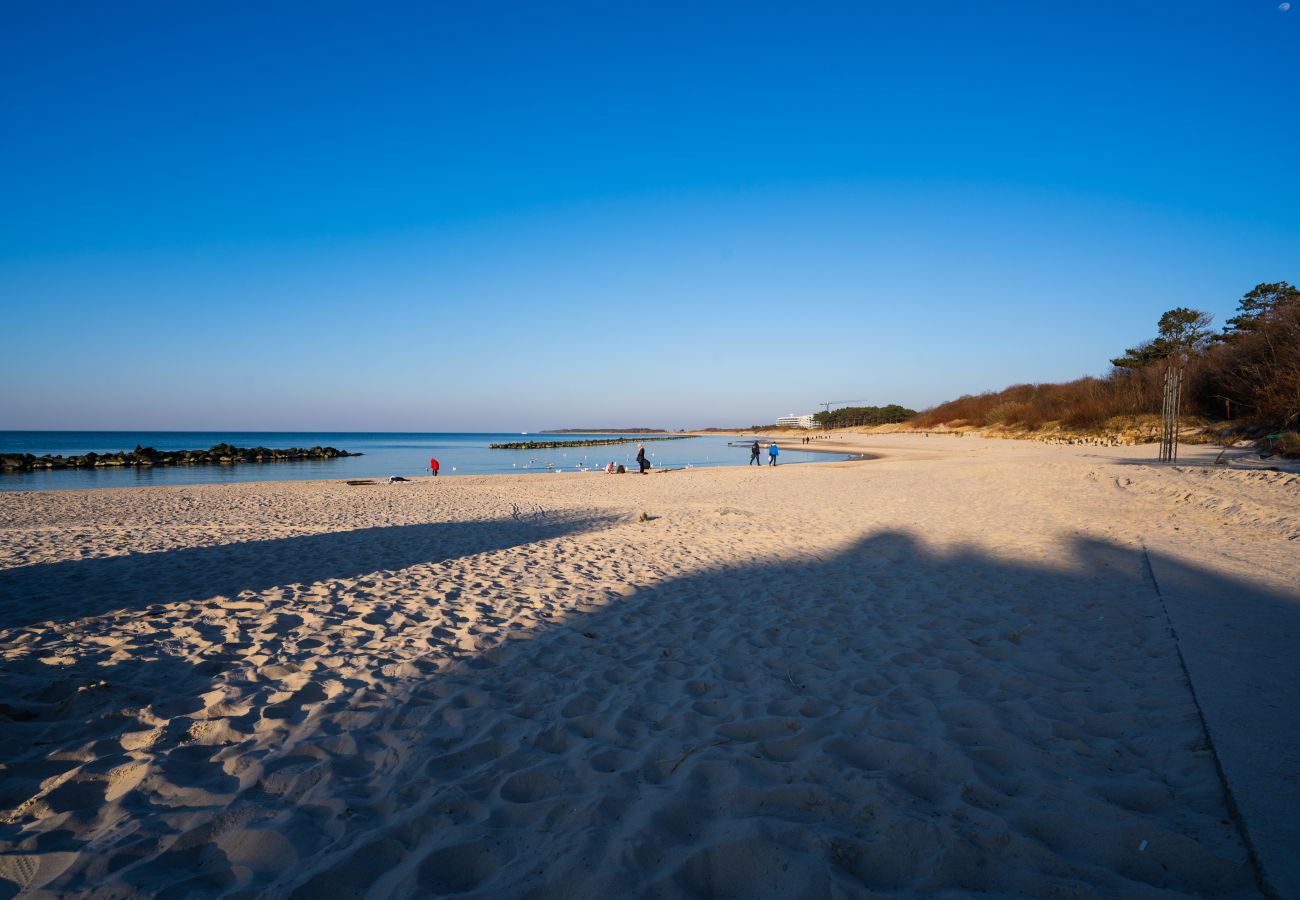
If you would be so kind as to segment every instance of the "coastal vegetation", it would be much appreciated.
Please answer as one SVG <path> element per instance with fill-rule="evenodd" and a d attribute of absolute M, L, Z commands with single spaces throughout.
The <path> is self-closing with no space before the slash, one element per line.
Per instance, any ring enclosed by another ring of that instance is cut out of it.
<path fill-rule="evenodd" d="M 1111 433 L 1129 431 L 1139 440 L 1141 432 L 1153 431 L 1152 418 L 1160 412 L 1165 371 L 1170 365 L 1184 366 L 1184 411 L 1204 428 L 1203 434 L 1215 440 L 1258 439 L 1289 456 L 1300 456 L 1300 290 L 1286 282 L 1259 284 L 1240 299 L 1237 312 L 1219 333 L 1213 333 L 1209 314 L 1182 306 L 1165 312 L 1157 322 L 1156 335 L 1113 358 L 1111 371 L 1105 377 L 1086 377 L 1065 383 L 1013 385 L 1002 391 L 963 396 L 926 411 L 913 420 L 914 427 L 996 427 L 1029 432 L 1057 429 Z"/>
<path fill-rule="evenodd" d="M 242 448 L 220 442 L 207 450 L 160 451 L 150 447 L 135 446 L 135 450 L 66 456 L 60 455 L 6 454 L 0 456 L 0 472 L 18 472 L 48 469 L 169 466 L 174 465 L 218 465 L 309 460 L 323 460 L 362 455 L 330 447 L 273 449 L 264 447 Z"/>
<path fill-rule="evenodd" d="M 822 428 L 835 428 L 869 426 L 899 423 L 906 421 L 916 416 L 917 412 L 897 404 L 891 404 L 884 406 L 847 407 L 815 413 L 812 419 Z"/>
<path fill-rule="evenodd" d="M 655 436 L 653 437 L 596 439 L 564 441 L 536 441 L 497 443 L 488 444 L 490 449 L 520 450 L 545 450 L 558 448 L 588 447 L 634 443 L 641 441 L 660 441 L 688 439 L 690 435 Z"/>
<path fill-rule="evenodd" d="M 885 406 L 845 407 L 813 414 L 813 420 L 817 428 L 828 429 L 872 426 L 903 423 L 918 415 L 916 411 L 897 404 L 890 404 Z M 755 432 L 763 432 L 777 430 L 790 430 L 801 431 L 799 427 L 772 425 L 752 425 L 748 429 Z M 722 429 L 703 429 L 709 431 Z"/>

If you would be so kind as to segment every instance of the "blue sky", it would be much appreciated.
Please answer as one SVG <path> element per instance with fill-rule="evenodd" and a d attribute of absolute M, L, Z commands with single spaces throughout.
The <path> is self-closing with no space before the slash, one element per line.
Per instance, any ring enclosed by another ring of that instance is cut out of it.
<path fill-rule="evenodd" d="M 841 398 L 924 407 L 964 393 L 1106 372 L 1108 358 L 1152 333 L 1161 311 L 1184 304 L 1224 317 L 1257 281 L 1300 280 L 1300 12 L 1253 0 L 1176 3 L 521 3 L 303 4 L 45 3 L 23 0 L 0 7 L 0 379 L 0 428 L 527 429 L 573 425 L 746 425 Z"/>

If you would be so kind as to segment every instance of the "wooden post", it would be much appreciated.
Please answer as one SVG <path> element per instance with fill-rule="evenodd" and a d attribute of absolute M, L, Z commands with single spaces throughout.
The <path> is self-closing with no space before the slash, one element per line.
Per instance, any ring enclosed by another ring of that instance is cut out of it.
<path fill-rule="evenodd" d="M 1165 370 L 1160 445 L 1160 461 L 1165 462 L 1176 462 L 1179 439 L 1179 432 L 1181 405 L 1181 397 L 1184 369 L 1171 363 Z"/>

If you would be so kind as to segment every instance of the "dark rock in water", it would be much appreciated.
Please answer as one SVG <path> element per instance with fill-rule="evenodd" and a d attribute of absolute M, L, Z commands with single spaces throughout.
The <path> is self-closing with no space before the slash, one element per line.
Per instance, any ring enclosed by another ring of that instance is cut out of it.
<path fill-rule="evenodd" d="M 525 450 L 544 450 L 560 448 L 592 447 L 596 446 L 615 445 L 654 441 L 681 440 L 690 439 L 690 435 L 676 436 L 619 438 L 558 441 L 532 441 L 488 444 L 490 449 Z"/>
<path fill-rule="evenodd" d="M 206 450 L 159 451 L 154 448 L 137 445 L 134 450 L 127 452 L 90 453 L 64 457 L 47 454 L 38 458 L 32 454 L 0 454 L 0 472 L 15 472 L 51 469 L 134 466 L 141 467 L 176 465 L 225 465 L 253 462 L 270 462 L 331 459 L 362 455 L 330 447 L 271 449 L 263 447 L 253 448 L 239 448 L 223 443 Z"/>

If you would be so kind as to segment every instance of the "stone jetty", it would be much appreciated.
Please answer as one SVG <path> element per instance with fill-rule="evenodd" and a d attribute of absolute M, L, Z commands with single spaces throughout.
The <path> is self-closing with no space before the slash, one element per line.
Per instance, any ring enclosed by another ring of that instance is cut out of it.
<path fill-rule="evenodd" d="M 161 451 L 151 447 L 136 446 L 134 450 L 66 456 L 61 455 L 5 454 L 0 456 L 0 472 L 18 472 L 48 469 L 73 469 L 119 467 L 143 467 L 181 465 L 223 465 L 310 460 L 322 460 L 363 455 L 331 447 L 292 448 L 278 449 L 262 447 L 242 448 L 220 443 L 206 450 Z"/>

